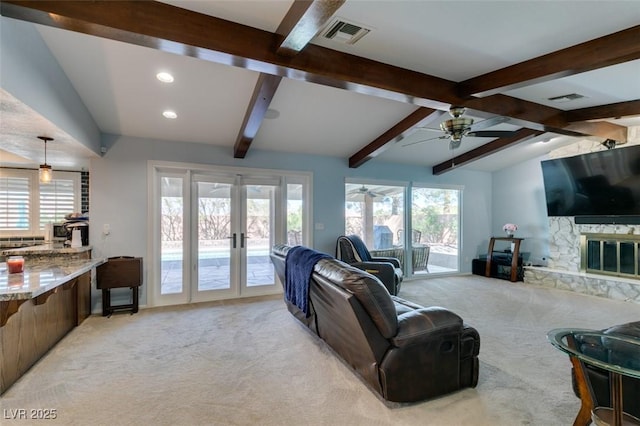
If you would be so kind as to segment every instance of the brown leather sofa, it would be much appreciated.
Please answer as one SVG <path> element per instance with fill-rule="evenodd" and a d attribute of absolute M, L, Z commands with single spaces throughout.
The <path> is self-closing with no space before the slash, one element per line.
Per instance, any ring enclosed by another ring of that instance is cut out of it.
<path fill-rule="evenodd" d="M 592 394 L 591 396 L 594 407 L 611 407 L 612 405 L 610 396 L 609 375 L 607 371 L 590 365 L 584 364 Z M 622 378 L 623 400 L 623 410 L 627 413 L 639 419 L 640 419 L 640 379 L 625 376 Z M 640 338 L 640 321 L 612 326 L 602 331 L 606 334 L 628 336 Z M 576 382 L 575 372 L 572 368 L 572 377 L 574 393 L 579 397 L 581 396 Z M 591 346 L 589 340 L 577 341 L 575 344 Z M 637 359 L 637 365 L 640 366 L 640 359 Z M 584 352 L 589 352 L 588 348 Z"/>
<path fill-rule="evenodd" d="M 478 358 L 480 342 L 478 332 L 473 328 L 466 325 L 458 315 L 442 307 L 424 307 L 391 295 L 375 276 L 331 257 L 318 260 L 313 268 L 309 282 L 308 315 L 284 298 L 289 311 L 330 346 L 363 380 L 385 400 L 395 402 L 414 402 L 436 397 L 467 387 L 475 387 L 478 379 Z M 275 245 L 270 255 L 277 274 L 284 286 L 287 254 L 292 248 L 284 245 Z"/>

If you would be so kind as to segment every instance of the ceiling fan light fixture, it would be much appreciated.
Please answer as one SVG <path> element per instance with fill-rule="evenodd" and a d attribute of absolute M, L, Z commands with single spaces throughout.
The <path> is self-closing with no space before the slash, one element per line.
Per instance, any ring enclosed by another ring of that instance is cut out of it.
<path fill-rule="evenodd" d="M 47 142 L 52 141 L 53 138 L 45 136 L 37 136 L 44 142 L 45 146 L 45 159 L 44 164 L 39 165 L 39 179 L 40 183 L 47 183 L 51 182 L 52 178 L 52 167 L 47 164 L 46 154 L 47 152 L 46 147 Z"/>
<path fill-rule="evenodd" d="M 470 118 L 465 118 L 457 117 L 445 121 L 440 124 L 440 127 L 442 131 L 450 135 L 452 140 L 458 141 L 469 132 L 470 128 L 474 121 L 474 120 Z"/>

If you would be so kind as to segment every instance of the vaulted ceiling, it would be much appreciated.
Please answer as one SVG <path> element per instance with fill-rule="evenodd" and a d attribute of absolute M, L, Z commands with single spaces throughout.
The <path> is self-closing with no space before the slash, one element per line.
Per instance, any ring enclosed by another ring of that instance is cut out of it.
<path fill-rule="evenodd" d="M 243 158 L 258 149 L 340 156 L 353 168 L 377 160 L 427 165 L 436 175 L 461 166 L 487 171 L 546 152 L 556 145 L 538 143 L 552 138 L 559 144 L 586 137 L 627 142 L 628 127 L 640 126 L 640 10 L 634 1 L 591 2 L 485 1 L 374 1 L 352 0 L 279 1 L 4 1 L 0 5 L 3 16 L 34 23 L 104 133 L 228 146 L 236 158 Z M 511 130 L 514 134 L 500 138 L 464 137 L 460 147 L 452 151 L 440 131 L 435 131 L 451 105 L 465 106 L 467 116 L 485 122 L 485 130 Z M 337 19 L 371 30 L 354 44 L 343 44 L 322 35 Z M 169 69 L 177 79 L 168 87 L 156 82 L 156 72 Z M 170 123 L 159 115 L 164 108 L 174 108 L 179 117 Z"/>

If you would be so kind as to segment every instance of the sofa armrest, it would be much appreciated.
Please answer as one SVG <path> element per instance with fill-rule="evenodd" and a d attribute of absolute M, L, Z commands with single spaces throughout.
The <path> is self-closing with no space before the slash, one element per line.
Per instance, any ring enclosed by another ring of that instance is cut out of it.
<path fill-rule="evenodd" d="M 391 341 L 396 347 L 400 347 L 422 343 L 432 339 L 434 335 L 453 332 L 462 332 L 463 320 L 459 316 L 444 308 L 438 307 L 430 307 L 428 308 L 422 308 L 407 312 L 398 316 L 398 331 L 396 336 L 392 337 Z"/>
<path fill-rule="evenodd" d="M 401 265 L 399 259 L 392 257 L 373 257 L 372 256 L 371 261 L 376 262 L 383 262 L 390 263 L 396 268 L 401 268 Z"/>

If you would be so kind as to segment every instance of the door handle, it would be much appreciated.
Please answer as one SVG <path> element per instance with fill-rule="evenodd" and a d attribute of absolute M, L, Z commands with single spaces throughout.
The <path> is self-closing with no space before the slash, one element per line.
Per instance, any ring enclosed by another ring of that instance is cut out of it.
<path fill-rule="evenodd" d="M 245 248 L 245 244 L 244 244 L 246 239 L 249 238 L 243 233 L 241 233 L 241 248 Z"/>
<path fill-rule="evenodd" d="M 233 240 L 232 241 L 232 248 L 234 248 L 235 249 L 237 245 L 236 240 L 236 233 L 233 233 L 233 235 L 226 238 Z"/>

